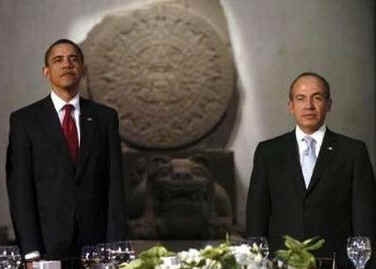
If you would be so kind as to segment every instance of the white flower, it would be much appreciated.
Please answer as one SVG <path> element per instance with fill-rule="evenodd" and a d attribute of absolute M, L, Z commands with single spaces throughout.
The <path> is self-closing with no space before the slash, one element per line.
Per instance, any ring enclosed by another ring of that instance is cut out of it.
<path fill-rule="evenodd" d="M 244 267 L 247 269 L 260 269 L 260 265 L 255 263 L 256 262 L 253 262 L 248 264 Z"/>
<path fill-rule="evenodd" d="M 217 261 L 210 259 L 205 259 L 205 265 L 201 268 L 204 269 L 221 269 L 222 267 L 221 263 Z"/>
<path fill-rule="evenodd" d="M 252 248 L 245 244 L 241 244 L 243 245 L 229 247 L 230 253 L 234 256 L 237 263 L 243 266 L 247 266 L 248 269 L 252 269 L 249 265 L 253 266 L 253 264 L 257 263 L 257 264 L 261 263 L 263 258 L 260 252 L 255 252 L 255 250 L 254 245 Z"/>
<path fill-rule="evenodd" d="M 214 248 L 210 245 L 207 245 L 204 249 L 204 251 L 208 250 L 212 250 Z"/>
<path fill-rule="evenodd" d="M 236 262 L 240 264 L 241 265 L 247 265 L 249 262 L 250 259 L 251 261 L 253 257 L 251 256 L 252 254 L 248 245 L 244 244 L 241 244 L 243 245 L 229 247 L 230 252 L 235 258 Z"/>
<path fill-rule="evenodd" d="M 175 256 L 164 257 L 160 257 L 161 261 L 161 264 L 155 265 L 155 269 L 223 269 L 223 266 L 221 262 L 224 258 L 228 258 L 228 255 L 232 255 L 235 261 L 231 260 L 231 262 L 236 262 L 243 269 L 256 269 L 265 268 L 265 263 L 263 261 L 263 257 L 258 247 L 252 246 L 252 247 L 246 244 L 235 246 L 230 246 L 227 244 L 222 244 L 217 247 L 212 247 L 210 244 L 201 250 L 191 248 L 190 250 L 178 252 Z M 126 267 L 121 269 L 133 269 L 137 267 L 131 266 L 128 268 Z M 264 267 L 259 267 L 263 265 Z"/>
<path fill-rule="evenodd" d="M 258 254 L 254 257 L 254 261 L 257 263 L 261 263 L 263 259 L 263 255 L 262 257 L 261 253 L 256 253 Z"/>
<path fill-rule="evenodd" d="M 178 260 L 176 256 L 171 256 L 169 257 L 161 257 L 162 262 L 161 264 L 156 266 L 156 269 L 179 269 L 180 267 L 180 262 Z"/>
<path fill-rule="evenodd" d="M 195 264 L 199 263 L 201 259 L 200 252 L 196 249 L 192 249 L 192 248 L 187 251 L 182 251 L 177 254 L 177 259 L 178 257 L 179 261 L 182 261 L 186 263 L 190 264 L 194 263 Z"/>

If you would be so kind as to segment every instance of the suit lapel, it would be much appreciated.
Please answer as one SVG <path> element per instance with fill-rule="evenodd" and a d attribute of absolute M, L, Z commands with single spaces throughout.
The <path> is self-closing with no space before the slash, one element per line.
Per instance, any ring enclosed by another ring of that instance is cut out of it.
<path fill-rule="evenodd" d="M 311 180 L 307 190 L 307 194 L 312 191 L 313 188 L 315 187 L 322 177 L 322 175 L 329 166 L 328 164 L 330 164 L 331 160 L 335 153 L 336 143 L 335 135 L 328 129 L 327 129 L 321 146 L 319 155 L 317 159 Z"/>
<path fill-rule="evenodd" d="M 68 147 L 63 133 L 61 127 L 60 121 L 58 115 L 50 97 L 48 96 L 42 100 L 41 112 L 38 117 L 39 117 L 42 127 L 47 135 L 48 138 L 45 140 L 52 143 L 57 150 L 63 154 L 69 161 L 73 163 L 71 159 Z"/>
<path fill-rule="evenodd" d="M 96 123 L 95 118 L 91 109 L 90 110 L 90 105 L 86 99 L 80 97 L 80 136 L 81 134 L 80 141 L 80 154 L 78 168 L 76 174 L 76 178 L 77 178 L 85 165 L 89 155 L 91 146 L 95 136 L 95 127 Z"/>
<path fill-rule="evenodd" d="M 305 195 L 306 189 L 302 173 L 301 168 L 299 157 L 299 153 L 298 146 L 296 139 L 295 131 L 291 131 L 288 136 L 287 147 L 289 164 L 288 166 L 291 173 L 291 177 L 293 180 L 294 186 L 298 195 L 302 197 Z"/>

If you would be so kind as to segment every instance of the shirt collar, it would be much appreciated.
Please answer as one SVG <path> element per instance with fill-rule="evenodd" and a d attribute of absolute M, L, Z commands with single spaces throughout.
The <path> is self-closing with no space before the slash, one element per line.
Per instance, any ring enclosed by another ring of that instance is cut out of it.
<path fill-rule="evenodd" d="M 318 130 L 311 134 L 307 134 L 303 132 L 301 128 L 297 125 L 295 130 L 297 142 L 300 143 L 305 136 L 310 136 L 315 139 L 317 147 L 320 148 L 323 141 L 326 130 L 326 126 L 324 123 Z"/>
<path fill-rule="evenodd" d="M 73 105 L 75 109 L 75 111 L 79 111 L 80 110 L 79 97 L 79 93 L 78 93 L 68 102 L 66 102 L 62 99 L 53 91 L 51 91 L 51 97 L 53 104 L 55 108 L 58 113 L 61 111 L 64 105 L 69 104 Z"/>

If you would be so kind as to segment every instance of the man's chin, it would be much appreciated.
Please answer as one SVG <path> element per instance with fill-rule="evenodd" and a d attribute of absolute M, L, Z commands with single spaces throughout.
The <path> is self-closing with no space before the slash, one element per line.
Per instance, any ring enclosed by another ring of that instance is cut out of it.
<path fill-rule="evenodd" d="M 323 123 L 319 122 L 321 121 L 313 120 L 307 120 L 307 119 L 299 123 L 298 124 L 301 129 L 306 132 L 308 131 L 312 133 L 316 131 L 320 128 Z"/>
<path fill-rule="evenodd" d="M 61 88 L 65 89 L 67 91 L 76 91 L 78 89 L 79 85 L 80 84 L 76 81 L 72 81 L 68 83 L 63 83 L 61 86 Z"/>
<path fill-rule="evenodd" d="M 78 85 L 80 84 L 62 84 L 64 85 L 53 86 L 53 88 L 58 89 L 60 90 L 58 91 L 63 91 L 67 93 L 68 93 L 73 96 L 73 95 L 77 94 L 78 90 L 79 92 L 79 88 Z"/>

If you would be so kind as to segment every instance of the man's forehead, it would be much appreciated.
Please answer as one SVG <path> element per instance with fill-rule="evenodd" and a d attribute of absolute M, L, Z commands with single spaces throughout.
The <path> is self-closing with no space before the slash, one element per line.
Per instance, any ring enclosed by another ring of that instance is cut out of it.
<path fill-rule="evenodd" d="M 316 84 L 321 86 L 319 87 L 324 87 L 324 82 L 319 78 L 315 76 L 311 75 L 306 75 L 301 77 L 296 81 L 295 86 L 295 87 L 299 85 L 312 84 Z"/>
<path fill-rule="evenodd" d="M 303 92 L 308 91 L 312 92 L 313 91 L 319 93 L 324 93 L 325 91 L 325 86 L 324 82 L 320 79 L 314 76 L 310 76 L 308 75 L 302 77 L 297 80 L 293 88 L 293 93 L 297 94 L 296 93 L 296 91 Z"/>
<path fill-rule="evenodd" d="M 63 56 L 66 55 L 74 55 L 78 56 L 78 53 L 75 47 L 72 45 L 68 43 L 61 43 L 63 44 L 58 44 L 56 45 L 51 49 L 50 58 L 53 57 L 61 55 Z"/>

